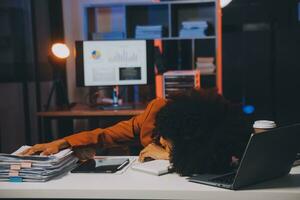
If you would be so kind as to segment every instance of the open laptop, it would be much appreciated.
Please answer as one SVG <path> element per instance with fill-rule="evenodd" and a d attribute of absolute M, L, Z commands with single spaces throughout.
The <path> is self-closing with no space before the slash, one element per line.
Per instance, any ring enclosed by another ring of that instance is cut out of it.
<path fill-rule="evenodd" d="M 283 176 L 289 173 L 292 167 L 299 149 L 300 137 L 300 123 L 292 125 L 278 128 L 268 131 L 256 134 L 252 134 L 246 148 L 238 169 L 234 172 L 221 175 L 210 175 L 206 174 L 193 176 L 189 178 L 189 181 L 219 187 L 236 190 L 241 188 L 247 186 L 275 178 Z"/>

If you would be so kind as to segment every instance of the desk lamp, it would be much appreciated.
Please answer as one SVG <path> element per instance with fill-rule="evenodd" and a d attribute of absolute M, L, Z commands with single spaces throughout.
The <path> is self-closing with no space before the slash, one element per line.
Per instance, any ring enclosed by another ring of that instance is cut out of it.
<path fill-rule="evenodd" d="M 53 96 L 54 90 L 56 90 L 57 96 L 57 103 L 61 106 L 67 106 L 69 105 L 68 98 L 66 91 L 66 89 L 63 83 L 62 69 L 65 64 L 66 60 L 70 54 L 70 50 L 69 49 L 65 44 L 61 43 L 56 43 L 52 45 L 51 50 L 49 56 L 49 60 L 51 64 L 56 66 L 53 73 L 54 81 L 49 94 L 46 106 L 45 107 L 46 110 L 49 110 L 49 108 L 52 96 Z"/>

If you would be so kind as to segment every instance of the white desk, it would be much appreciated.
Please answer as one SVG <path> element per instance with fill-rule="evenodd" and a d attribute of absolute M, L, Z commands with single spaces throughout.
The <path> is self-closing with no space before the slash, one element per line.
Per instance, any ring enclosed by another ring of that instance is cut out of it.
<path fill-rule="evenodd" d="M 149 175 L 141 172 L 135 171 L 129 168 L 122 174 L 68 174 L 60 178 L 44 183 L 16 183 L 0 182 L 0 198 L 48 198 L 97 199 L 202 199 L 231 200 L 246 200 L 250 199 L 261 200 L 300 200 L 300 166 L 292 169 L 291 174 L 285 177 L 256 185 L 240 191 L 234 191 L 193 183 L 188 182 L 184 177 L 180 177 L 176 174 L 171 174 L 160 176 Z"/>

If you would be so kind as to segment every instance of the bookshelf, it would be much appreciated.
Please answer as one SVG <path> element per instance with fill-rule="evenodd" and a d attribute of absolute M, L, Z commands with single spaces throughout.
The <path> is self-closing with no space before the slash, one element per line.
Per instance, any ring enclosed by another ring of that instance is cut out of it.
<path fill-rule="evenodd" d="M 207 73 L 201 73 L 201 87 L 217 87 L 220 93 L 222 93 L 221 38 L 221 13 L 218 0 L 203 0 L 193 1 L 159 1 L 120 3 L 108 3 L 94 4 L 86 8 L 87 14 L 87 20 L 88 40 L 123 39 L 151 39 L 159 41 L 162 51 L 162 55 L 165 62 L 165 68 L 168 70 L 184 70 L 197 68 L 197 57 L 213 57 L 213 64 L 216 68 L 213 72 Z M 207 26 L 202 34 L 192 34 L 183 31 L 185 22 L 205 22 Z M 161 28 L 160 34 L 147 35 L 138 35 L 138 26 L 157 26 L 158 24 Z"/>

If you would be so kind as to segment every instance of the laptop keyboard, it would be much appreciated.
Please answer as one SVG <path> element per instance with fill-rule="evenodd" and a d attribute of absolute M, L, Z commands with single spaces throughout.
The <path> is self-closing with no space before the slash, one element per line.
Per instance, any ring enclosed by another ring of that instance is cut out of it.
<path fill-rule="evenodd" d="M 296 159 L 295 160 L 293 164 L 293 166 L 297 166 L 300 165 L 300 153 L 297 153 Z"/>
<path fill-rule="evenodd" d="M 232 173 L 224 176 L 214 178 L 210 180 L 210 181 L 218 183 L 226 184 L 230 184 L 229 185 L 233 183 L 236 173 Z"/>

